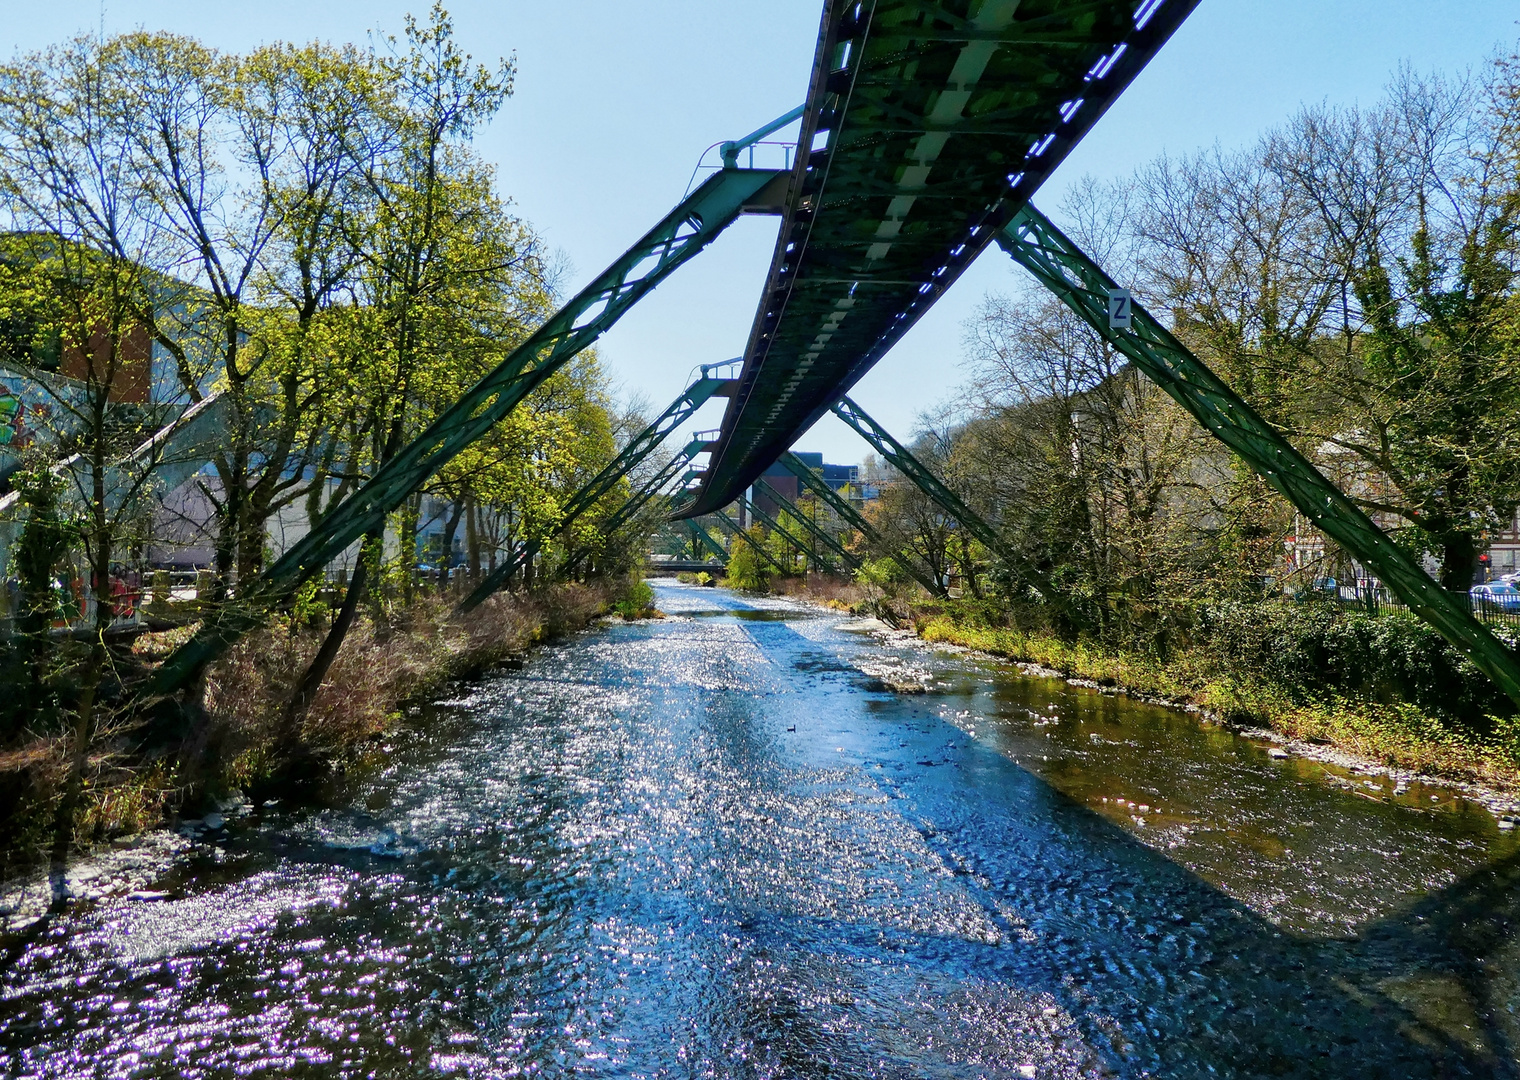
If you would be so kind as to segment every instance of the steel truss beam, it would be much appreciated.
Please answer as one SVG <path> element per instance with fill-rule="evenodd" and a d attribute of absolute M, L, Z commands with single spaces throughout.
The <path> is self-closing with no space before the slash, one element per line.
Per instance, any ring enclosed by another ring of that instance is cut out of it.
<path fill-rule="evenodd" d="M 728 554 L 696 519 L 687 519 L 694 539 L 699 539 L 703 547 L 718 558 L 721 563 L 726 566 Z"/>
<path fill-rule="evenodd" d="M 658 471 L 643 487 L 636 491 L 608 518 L 603 527 L 603 537 L 609 536 L 624 524 L 641 509 L 689 463 L 694 456 L 705 449 L 705 445 L 694 440 L 689 443 Z M 565 560 L 564 569 L 569 571 L 590 554 L 589 547 L 583 546 L 571 552 Z M 521 560 L 527 556 L 520 550 L 516 556 Z M 673 499 L 679 497 L 679 492 L 669 497 Z"/>
<path fill-rule="evenodd" d="M 907 0 L 828 0 L 824 9 L 784 218 L 748 343 L 739 391 L 730 402 L 702 489 L 686 512 L 694 514 L 727 505 L 863 376 L 950 287 L 1132 81 L 1199 2 L 1195 0 Z"/>
<path fill-rule="evenodd" d="M 837 555 L 840 560 L 852 571 L 859 570 L 862 562 L 816 522 L 803 513 L 799 507 L 794 504 L 762 478 L 758 478 L 757 484 L 769 498 L 785 509 L 816 538 Z"/>
<path fill-rule="evenodd" d="M 267 609 L 288 599 L 304 580 L 319 572 L 361 536 L 383 527 L 386 516 L 458 453 L 479 438 L 545 380 L 612 327 L 628 309 L 708 245 L 747 208 L 768 213 L 779 200 L 767 185 L 784 186 L 786 173 L 770 170 L 724 169 L 708 178 L 617 260 L 559 310 L 488 375 L 466 391 L 417 438 L 377 470 L 372 477 L 241 592 L 235 606 L 228 607 L 165 661 L 154 679 L 154 689 L 161 694 L 180 688 L 203 666 L 259 622 Z"/>
<path fill-rule="evenodd" d="M 890 549 L 878 531 L 842 497 L 800 459 L 788 450 L 780 460 L 816 496 L 825 502 L 844 520 L 863 535 L 869 543 L 878 550 L 890 552 L 891 556 L 902 568 L 931 594 L 944 599 L 947 595 L 944 586 L 931 575 L 921 570 L 903 553 Z"/>
<path fill-rule="evenodd" d="M 741 539 L 748 544 L 780 574 L 785 576 L 787 571 L 763 545 L 757 541 L 724 511 L 720 509 L 712 512 L 712 516 L 728 529 L 732 535 Z"/>
<path fill-rule="evenodd" d="M 693 440 L 678 453 L 653 477 L 610 516 L 604 527 L 604 535 L 610 535 L 624 524 L 641 509 L 690 462 L 692 458 L 705 449 L 705 445 Z M 587 548 L 580 548 L 567 559 L 566 566 L 573 566 L 588 553 Z"/>
<path fill-rule="evenodd" d="M 1391 590 L 1466 655 L 1518 704 L 1520 700 L 1520 659 L 1473 616 L 1466 603 L 1445 590 L 1332 483 L 1150 314 L 1134 303 L 1131 330 L 1111 329 L 1108 322 L 1108 290 L 1118 287 L 1101 268 L 1032 206 L 1026 206 L 997 237 L 1004 250 L 1257 472 L 1323 532 L 1372 569 Z"/>
<path fill-rule="evenodd" d="M 995 553 L 1028 583 L 1032 585 L 1053 605 L 1066 609 L 1068 605 L 1047 576 L 1021 555 L 1005 544 L 994 528 L 972 510 L 946 485 L 847 396 L 833 406 L 833 412 L 864 438 L 895 467 L 906 476 L 988 550 Z"/>
<path fill-rule="evenodd" d="M 702 365 L 698 378 L 648 426 L 636 435 L 610 463 L 573 495 L 566 505 L 561 520 L 561 528 L 568 526 L 614 488 L 617 483 L 649 456 L 660 443 L 712 397 L 734 386 L 734 380 L 717 377 L 714 373 L 720 365 Z M 537 545 L 526 545 L 514 550 L 511 555 L 478 585 L 460 605 L 460 611 L 470 611 L 506 584 L 518 569 L 537 550 Z"/>
<path fill-rule="evenodd" d="M 802 553 L 806 562 L 809 557 L 807 545 L 797 538 L 793 533 L 781 526 L 775 518 L 761 510 L 755 502 L 746 495 L 741 495 L 740 500 L 741 505 L 745 506 L 752 515 Z M 828 570 L 834 570 L 831 565 L 823 563 Z"/>

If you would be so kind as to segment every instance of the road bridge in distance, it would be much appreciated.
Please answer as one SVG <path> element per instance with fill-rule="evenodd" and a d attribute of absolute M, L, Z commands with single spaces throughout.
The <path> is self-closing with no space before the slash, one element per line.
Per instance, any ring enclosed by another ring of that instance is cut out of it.
<path fill-rule="evenodd" d="M 718 561 L 703 561 L 672 559 L 651 562 L 649 569 L 653 575 L 688 572 L 692 573 L 703 572 L 710 572 L 715 576 L 721 576 L 725 571 L 725 565 Z"/>

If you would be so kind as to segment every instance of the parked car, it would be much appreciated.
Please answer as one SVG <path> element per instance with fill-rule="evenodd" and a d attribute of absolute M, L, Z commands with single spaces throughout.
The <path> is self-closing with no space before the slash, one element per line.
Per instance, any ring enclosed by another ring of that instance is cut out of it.
<path fill-rule="evenodd" d="M 1476 601 L 1505 610 L 1520 610 L 1520 590 L 1513 585 L 1501 582 L 1490 583 L 1490 584 L 1474 586 L 1470 591 L 1470 596 Z"/>

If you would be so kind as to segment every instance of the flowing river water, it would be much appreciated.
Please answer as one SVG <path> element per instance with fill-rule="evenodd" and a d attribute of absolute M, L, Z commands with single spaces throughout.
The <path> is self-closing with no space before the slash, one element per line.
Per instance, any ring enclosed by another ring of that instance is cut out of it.
<path fill-rule="evenodd" d="M 269 804 L 200 837 L 146 891 L 89 902 L 0 949 L 0 1075 L 11 1077 L 1103 1077 L 1509 1077 L 1520 1075 L 1520 857 L 1490 813 L 1447 792 L 1288 758 L 1188 716 L 870 631 L 845 615 L 663 582 L 657 592 L 666 620 L 593 627 L 425 707 L 377 767 L 302 805 Z"/>

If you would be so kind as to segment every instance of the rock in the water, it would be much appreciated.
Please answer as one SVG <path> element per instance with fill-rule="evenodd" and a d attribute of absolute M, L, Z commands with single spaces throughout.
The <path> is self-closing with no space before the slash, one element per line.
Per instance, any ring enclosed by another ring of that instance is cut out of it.
<path fill-rule="evenodd" d="M 204 823 L 207 828 L 213 830 L 220 829 L 225 825 L 225 820 L 222 815 L 215 813 L 205 815 Z"/>
<path fill-rule="evenodd" d="M 1273 747 L 1268 750 L 1269 756 L 1275 759 L 1284 759 L 1289 757 L 1290 755 L 1287 751 L 1277 747 Z"/>

